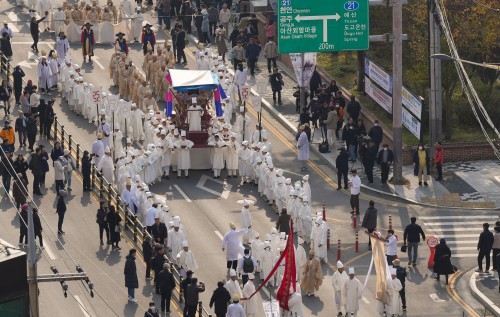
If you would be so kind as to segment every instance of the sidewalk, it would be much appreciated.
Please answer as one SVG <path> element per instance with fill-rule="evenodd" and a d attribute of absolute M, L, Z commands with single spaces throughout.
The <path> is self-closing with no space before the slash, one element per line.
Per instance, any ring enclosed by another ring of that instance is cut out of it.
<path fill-rule="evenodd" d="M 428 179 L 429 187 L 418 186 L 418 182 L 413 173 L 412 166 L 403 166 L 403 177 L 410 182 L 405 185 L 381 184 L 380 168 L 376 165 L 374 169 L 374 184 L 368 184 L 360 161 L 356 161 L 349 167 L 358 169 L 358 174 L 362 179 L 364 189 L 401 198 L 410 202 L 427 205 L 454 207 L 477 208 L 493 208 L 500 207 L 500 161 L 479 161 L 455 163 L 445 163 L 443 170 L 443 181 L 439 182 L 435 181 L 433 176 Z M 283 106 L 272 107 L 272 92 L 269 87 L 263 97 L 269 102 L 262 103 L 276 119 L 280 121 L 290 132 L 295 133 L 299 122 L 299 115 L 295 110 L 295 100 L 293 94 L 296 83 L 294 72 L 278 60 L 278 66 L 282 72 L 285 85 L 282 94 Z M 322 157 L 332 167 L 336 170 L 335 161 L 338 151 L 344 142 L 339 139 L 329 153 L 319 153 L 318 146 L 322 141 L 321 131 L 314 131 L 311 150 Z M 261 71 L 256 73 L 256 77 L 249 77 L 248 83 L 253 86 L 258 81 L 268 80 L 266 61 L 261 54 L 259 61 Z"/>
<path fill-rule="evenodd" d="M 473 273 L 471 277 L 469 282 L 472 293 L 476 299 L 480 301 L 494 316 L 500 317 L 500 308 L 499 306 L 500 300 L 499 277 L 497 272 L 490 271 L 488 274 Z"/>

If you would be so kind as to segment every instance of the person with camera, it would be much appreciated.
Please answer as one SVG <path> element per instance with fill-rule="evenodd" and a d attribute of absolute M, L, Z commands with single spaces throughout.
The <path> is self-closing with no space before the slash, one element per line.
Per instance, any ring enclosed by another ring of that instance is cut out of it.
<path fill-rule="evenodd" d="M 110 243 L 109 229 L 107 221 L 107 209 L 104 205 L 104 201 L 101 201 L 96 216 L 96 222 L 99 226 L 100 245 L 104 245 L 103 240 L 103 234 L 104 230 L 106 233 L 107 242 L 108 246 L 111 242 Z"/>
<path fill-rule="evenodd" d="M 282 105 L 281 92 L 284 85 L 283 78 L 282 74 L 279 71 L 277 67 L 273 67 L 273 72 L 270 76 L 269 80 L 273 94 L 273 99 L 274 107 L 276 104 L 276 96 L 277 94 L 278 105 Z"/>
<path fill-rule="evenodd" d="M 196 317 L 197 310 L 199 299 L 199 293 L 201 293 L 205 291 L 205 286 L 203 282 L 198 283 L 198 279 L 195 277 L 191 279 L 191 284 L 189 284 L 186 288 L 185 298 L 185 302 L 187 307 L 187 313 L 186 317 Z"/>

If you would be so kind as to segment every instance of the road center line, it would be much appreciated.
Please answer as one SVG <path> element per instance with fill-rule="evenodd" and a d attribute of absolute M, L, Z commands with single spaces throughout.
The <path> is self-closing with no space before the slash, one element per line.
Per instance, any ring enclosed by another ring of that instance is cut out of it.
<path fill-rule="evenodd" d="M 216 231 L 213 232 L 221 239 L 219 240 L 223 240 L 223 236 L 220 232 L 216 230 Z"/>
<path fill-rule="evenodd" d="M 187 202 L 191 203 L 192 201 L 180 188 L 178 185 L 173 185 L 176 190 L 180 193 Z"/>
<path fill-rule="evenodd" d="M 51 250 L 47 243 L 46 242 L 48 241 L 44 240 L 44 245 L 45 251 L 51 260 L 53 260 L 57 259 L 57 258 Z"/>
<path fill-rule="evenodd" d="M 92 316 L 88 314 L 86 310 L 87 310 L 83 303 L 79 297 L 78 295 L 73 295 L 73 296 L 78 303 L 79 303 L 79 307 L 83 313 L 85 317 L 92 317 Z"/>

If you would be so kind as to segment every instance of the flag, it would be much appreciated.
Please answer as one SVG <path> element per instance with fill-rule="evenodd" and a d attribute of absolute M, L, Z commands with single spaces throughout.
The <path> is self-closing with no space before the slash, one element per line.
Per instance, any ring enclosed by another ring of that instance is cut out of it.
<path fill-rule="evenodd" d="M 221 95 L 219 91 L 220 90 L 215 89 L 214 92 L 214 99 L 216 110 L 216 115 L 217 117 L 221 117 L 223 114 L 223 112 L 221 102 Z"/>
<path fill-rule="evenodd" d="M 166 77 L 166 78 L 170 85 L 172 85 L 172 81 L 170 73 L 168 73 Z"/>
<path fill-rule="evenodd" d="M 277 292 L 276 298 L 278 299 L 280 307 L 284 310 L 288 311 L 288 301 L 290 297 L 290 292 L 289 294 L 290 287 L 293 287 L 293 290 L 296 291 L 296 269 L 295 254 L 295 250 L 293 242 L 293 221 L 291 221 L 290 230 L 288 236 L 286 247 L 284 251 L 285 259 L 285 268 L 284 275 L 279 288 Z"/>
<path fill-rule="evenodd" d="M 385 254 L 385 246 L 383 241 L 372 236 L 370 237 L 372 244 L 372 252 L 374 260 L 374 264 L 376 272 L 376 299 L 381 302 L 385 304 L 389 303 L 387 292 L 387 262 Z"/>
<path fill-rule="evenodd" d="M 166 117 L 168 118 L 172 117 L 173 108 L 172 101 L 172 94 L 169 90 L 166 94 L 166 108 L 165 106 L 166 112 Z"/>
<path fill-rule="evenodd" d="M 224 100 L 228 98 L 225 92 L 219 82 L 218 89 L 220 93 L 220 97 Z"/>

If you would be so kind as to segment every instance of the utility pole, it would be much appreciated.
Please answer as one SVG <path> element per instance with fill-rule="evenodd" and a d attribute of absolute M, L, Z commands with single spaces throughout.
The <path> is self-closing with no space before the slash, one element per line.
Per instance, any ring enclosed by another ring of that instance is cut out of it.
<path fill-rule="evenodd" d="M 300 91 L 300 103 L 299 108 L 300 106 L 299 113 L 301 113 L 306 104 L 305 99 L 305 91 L 306 87 L 303 86 L 304 66 L 304 53 L 301 53 L 301 69 L 300 78 L 298 78 L 299 87 Z"/>
<path fill-rule="evenodd" d="M 394 184 L 403 184 L 402 167 L 403 160 L 402 141 L 402 4 L 401 0 L 394 0 L 393 5 L 393 84 L 392 82 L 393 92 L 392 98 L 393 104 L 393 141 L 394 163 L 393 172 L 394 180 Z"/>
<path fill-rule="evenodd" d="M 38 289 L 37 266 L 37 262 L 36 245 L 34 227 L 33 216 L 33 212 L 32 208 L 28 208 L 28 249 L 28 276 L 31 281 L 29 284 L 29 292 L 30 312 L 30 316 L 35 317 L 39 317 L 39 310 Z"/>
<path fill-rule="evenodd" d="M 428 13 L 429 33 L 429 73 L 430 81 L 429 126 L 429 136 L 430 154 L 432 158 L 434 154 L 434 144 L 440 140 L 442 135 L 442 92 L 441 69 L 441 60 L 436 58 L 431 58 L 430 56 L 440 53 L 440 45 L 441 33 L 439 23 L 439 18 L 435 11 L 435 0 L 428 0 Z"/>

